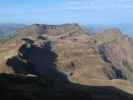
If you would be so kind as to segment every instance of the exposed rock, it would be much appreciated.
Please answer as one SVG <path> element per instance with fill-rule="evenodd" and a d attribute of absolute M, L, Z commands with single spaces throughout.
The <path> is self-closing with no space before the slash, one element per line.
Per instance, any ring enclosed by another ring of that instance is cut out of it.
<path fill-rule="evenodd" d="M 133 69 L 132 65 L 133 67 L 133 52 L 132 54 L 133 47 L 132 42 L 133 44 L 133 40 L 125 36 L 121 36 L 120 38 L 115 41 L 109 42 L 111 43 L 106 43 L 100 46 L 100 52 L 101 50 L 103 54 L 101 55 L 104 55 L 106 59 L 106 62 L 108 62 L 112 64 L 112 66 L 113 66 L 117 69 L 121 71 L 125 76 L 125 78 L 130 80 L 131 82 L 133 78 L 132 73 Z"/>

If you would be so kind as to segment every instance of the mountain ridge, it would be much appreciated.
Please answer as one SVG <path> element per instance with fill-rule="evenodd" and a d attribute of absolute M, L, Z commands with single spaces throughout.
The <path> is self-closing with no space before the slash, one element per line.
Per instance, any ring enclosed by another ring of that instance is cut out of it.
<path fill-rule="evenodd" d="M 132 94 L 133 89 L 132 88 L 132 79 L 133 81 L 132 74 L 132 63 L 128 63 L 132 61 L 132 55 L 130 55 L 132 50 L 131 46 L 133 45 L 132 39 L 124 35 L 117 29 L 107 30 L 102 33 L 98 33 L 95 35 L 91 35 L 83 29 L 79 25 L 75 24 L 53 25 L 38 24 L 34 24 L 27 27 L 23 29 L 17 31 L 15 36 L 4 43 L 0 48 L 1 52 L 0 53 L 1 64 L 0 68 L 1 68 L 0 73 L 8 73 L 16 75 L 21 75 L 28 76 L 26 75 L 37 76 L 42 76 L 51 81 L 57 86 L 64 85 L 65 82 L 69 80 L 70 83 L 85 85 L 96 86 L 109 86 L 116 87 L 125 91 Z M 121 62 L 124 59 L 127 63 L 121 64 Z M 127 48 L 122 44 L 126 44 L 128 48 Z M 119 57 L 120 54 L 123 57 Z"/>

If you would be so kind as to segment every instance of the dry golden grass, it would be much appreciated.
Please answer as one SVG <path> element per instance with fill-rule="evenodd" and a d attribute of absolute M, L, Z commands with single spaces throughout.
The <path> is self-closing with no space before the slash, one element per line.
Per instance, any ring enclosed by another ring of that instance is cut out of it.
<path fill-rule="evenodd" d="M 88 36 L 83 34 L 76 37 L 74 37 L 63 39 L 59 39 L 54 42 L 55 43 L 56 53 L 58 55 L 57 62 L 56 62 L 58 66 L 57 66 L 59 70 L 60 70 L 67 74 L 70 80 L 87 80 L 91 78 L 104 79 L 108 79 L 108 78 L 105 74 L 103 68 L 104 67 L 102 63 L 101 64 L 101 59 L 98 54 L 94 47 L 89 46 L 92 45 L 93 45 L 93 40 Z"/>

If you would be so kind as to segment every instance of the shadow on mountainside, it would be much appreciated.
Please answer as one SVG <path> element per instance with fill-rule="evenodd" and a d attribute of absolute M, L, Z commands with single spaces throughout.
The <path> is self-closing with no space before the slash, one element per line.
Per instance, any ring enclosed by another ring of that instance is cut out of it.
<path fill-rule="evenodd" d="M 66 75 L 57 70 L 56 61 L 57 57 L 56 53 L 53 52 L 51 48 L 51 42 L 47 42 L 41 45 L 40 44 L 28 43 L 24 44 L 19 50 L 18 55 L 10 59 L 8 59 L 7 64 L 8 66 L 13 68 L 16 73 L 22 75 L 0 75 L 0 88 L 2 93 L 0 93 L 0 97 L 6 100 L 54 100 L 52 99 L 65 100 L 73 99 L 78 100 L 113 100 L 133 100 L 133 95 L 131 95 L 116 88 L 108 86 L 87 86 L 76 84 L 73 83 L 68 80 Z M 35 77 L 29 76 L 25 76 L 25 74 L 32 74 L 39 75 Z"/>
<path fill-rule="evenodd" d="M 109 86 L 87 86 L 71 83 L 72 82 L 67 83 L 67 85 L 64 84 L 64 87 L 57 88 L 56 86 L 52 84 L 48 81 L 43 78 L 37 77 L 29 77 L 18 75 L 11 75 L 1 74 L 0 77 L 0 87 L 1 91 L 0 94 L 0 98 L 3 100 L 56 100 L 54 99 L 61 100 L 133 100 L 133 95 L 127 93 L 123 91 L 113 87 Z"/>
<path fill-rule="evenodd" d="M 50 42 L 47 42 L 41 45 L 39 44 L 27 44 L 27 43 L 21 46 L 21 48 L 19 50 L 18 55 L 12 58 L 7 60 L 7 65 L 12 68 L 15 72 L 15 73 L 22 74 L 33 74 L 45 77 L 52 81 L 57 81 L 62 80 L 67 81 L 67 79 L 66 75 L 65 75 L 57 70 L 56 67 L 57 67 L 55 63 L 56 62 L 57 54 L 52 51 Z"/>

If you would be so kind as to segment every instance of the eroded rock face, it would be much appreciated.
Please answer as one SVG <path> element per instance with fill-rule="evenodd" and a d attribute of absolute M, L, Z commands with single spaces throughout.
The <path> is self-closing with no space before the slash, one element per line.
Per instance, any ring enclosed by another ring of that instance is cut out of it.
<path fill-rule="evenodd" d="M 133 78 L 132 74 L 133 68 L 132 66 L 133 64 L 132 60 L 133 62 L 133 54 L 132 52 L 133 48 L 132 41 L 133 43 L 132 39 L 131 39 L 127 37 L 123 36 L 121 37 L 115 41 L 113 43 L 113 41 L 109 43 L 106 43 L 100 46 L 100 50 L 101 50 L 107 61 L 108 59 L 109 63 L 113 64 L 111 65 L 113 66 L 122 72 L 127 78 L 128 79 L 132 81 L 132 76 Z"/>
<path fill-rule="evenodd" d="M 130 38 L 127 36 L 121 35 L 123 34 L 119 31 L 118 31 L 107 30 L 102 33 L 97 34 L 95 38 L 97 46 L 99 50 L 99 54 L 101 54 L 101 56 L 103 59 L 105 63 L 107 63 L 112 70 L 116 72 L 117 73 L 113 75 L 113 77 L 125 79 L 127 79 L 131 81 L 132 81 L 133 77 L 132 75 L 133 67 L 132 69 L 133 61 L 132 63 L 133 59 L 133 52 L 132 54 L 133 46 L 133 42 L 132 38 Z M 106 70 L 108 70 L 107 68 Z"/>

